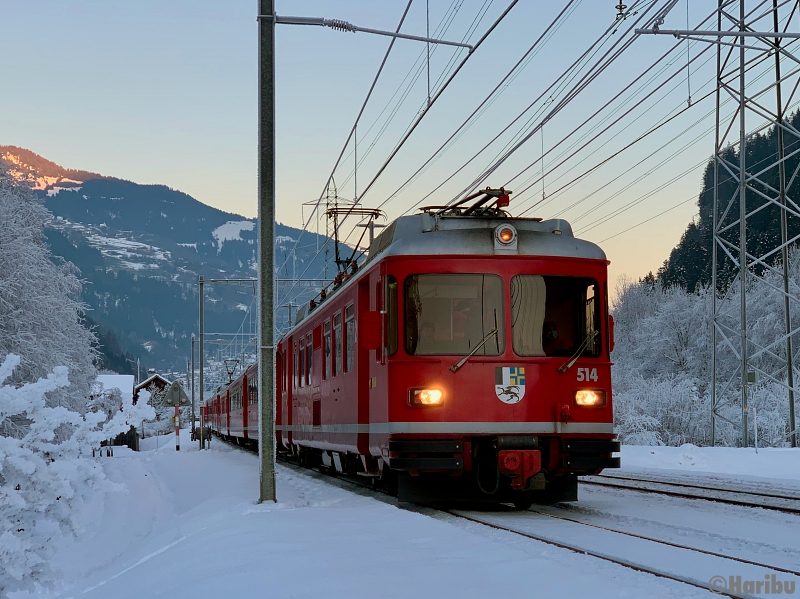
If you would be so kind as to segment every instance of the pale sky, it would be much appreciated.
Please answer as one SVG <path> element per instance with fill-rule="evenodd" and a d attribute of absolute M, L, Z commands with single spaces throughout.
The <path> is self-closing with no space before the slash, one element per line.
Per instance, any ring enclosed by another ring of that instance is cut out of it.
<path fill-rule="evenodd" d="M 25 147 L 66 167 L 85 169 L 142 183 L 161 183 L 188 193 L 204 203 L 249 217 L 256 215 L 257 88 L 256 1 L 148 0 L 124 3 L 105 0 L 1 0 L 0 5 L 0 48 L 7 68 L 0 94 L 0 143 Z M 560 186 L 630 142 L 670 112 L 686 106 L 690 87 L 695 100 L 710 89 L 714 65 L 711 50 L 695 63 L 687 82 L 685 46 L 637 86 L 627 105 L 615 104 L 612 120 L 624 116 L 612 130 L 545 178 L 546 201 L 526 215 L 568 218 L 579 236 L 600 243 L 611 261 L 611 280 L 622 274 L 637 278 L 659 267 L 695 215 L 703 164 L 713 151 L 713 99 L 706 100 L 570 188 L 546 200 Z M 389 38 L 317 28 L 279 25 L 277 35 L 277 220 L 293 226 L 302 226 L 301 203 L 317 200 L 389 43 Z M 471 58 L 363 201 L 369 207 L 381 205 L 470 114 L 567 3 L 522 0 Z M 616 0 L 576 0 L 567 19 L 490 107 L 422 176 L 383 206 L 390 219 L 400 215 L 431 192 L 533 100 L 614 21 Z M 397 40 L 359 128 L 359 194 L 427 100 L 426 44 Z M 543 129 L 484 184 L 520 190 L 540 173 L 542 144 L 547 151 L 676 42 L 671 38 L 649 36 L 641 38 Z M 365 28 L 395 29 L 408 0 L 277 0 L 278 14 L 346 19 Z M 511 0 L 429 0 L 431 33 L 459 42 L 474 23 L 474 43 Z M 447 203 L 487 166 L 519 129 L 515 128 L 423 203 Z M 431 81 L 434 92 L 464 51 L 432 46 Z M 352 144 L 335 176 L 341 197 L 354 195 Z M 414 0 L 402 31 L 425 35 L 425 0 Z M 545 158 L 545 168 L 560 161 L 559 156 L 613 112 L 607 111 Z M 511 212 L 517 215 L 542 196 L 541 182 L 529 191 L 512 195 Z M 717 2 L 691 2 L 692 26 L 713 10 Z M 682 73 L 638 109 L 634 104 L 684 65 Z M 686 0 L 681 0 L 666 25 L 686 26 Z M 666 215 L 621 233 L 674 206 Z M 535 165 L 521 177 L 511 177 L 529 163 Z M 689 50 L 692 58 L 704 47 L 697 44 Z M 419 75 L 408 89 L 409 73 Z"/>

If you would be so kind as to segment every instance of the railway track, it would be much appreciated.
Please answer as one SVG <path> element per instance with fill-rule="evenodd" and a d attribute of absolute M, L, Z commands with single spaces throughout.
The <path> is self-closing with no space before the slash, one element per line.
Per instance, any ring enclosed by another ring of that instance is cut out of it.
<path fill-rule="evenodd" d="M 385 493 L 375 489 L 367 481 L 340 475 L 333 476 L 325 472 L 303 468 L 293 461 L 279 459 L 284 466 L 317 480 L 367 496 L 403 509 L 410 509 L 431 517 L 442 519 L 452 518 L 497 531 L 520 536 L 577 553 L 594 557 L 635 571 L 649 574 L 704 590 L 710 590 L 711 577 L 734 572 L 746 580 L 764 580 L 765 575 L 776 574 L 800 584 L 800 571 L 721 553 L 585 521 L 552 511 L 559 510 L 558 506 L 517 511 L 508 506 L 497 506 L 497 510 L 480 512 L 403 504 Z M 714 593 L 735 599 L 756 599 L 760 594 L 748 594 L 716 586 Z M 679 564 L 676 568 L 687 567 L 694 573 L 686 575 L 670 569 L 670 564 Z M 644 489 L 626 486 L 615 481 L 610 484 L 601 485 L 648 492 Z M 729 500 L 725 501 L 751 507 L 751 502 Z M 666 495 L 686 497 L 686 493 L 669 491 Z M 691 499 L 718 499 L 692 494 Z M 630 482 L 655 482 L 628 478 Z M 700 490 L 696 485 L 685 485 Z M 594 531 L 587 535 L 585 531 Z M 665 485 L 673 483 L 660 482 Z"/>
<path fill-rule="evenodd" d="M 581 526 L 595 528 L 616 535 L 623 535 L 637 540 L 667 546 L 672 553 L 681 552 L 706 556 L 718 563 L 694 564 L 694 570 L 703 570 L 707 576 L 683 575 L 669 569 L 669 561 L 663 559 L 663 551 L 653 559 L 653 552 L 643 551 L 638 547 L 628 547 L 626 551 L 613 552 L 607 549 L 597 548 L 597 543 L 578 542 L 571 540 L 574 535 L 565 533 L 562 529 L 558 537 L 529 529 L 531 522 L 526 526 L 519 526 L 519 513 L 513 515 L 517 525 L 503 522 L 503 514 L 483 515 L 455 510 L 445 510 L 449 515 L 472 523 L 524 537 L 578 553 L 590 556 L 640 572 L 650 574 L 705 590 L 711 590 L 712 581 L 720 578 L 727 583 L 727 577 L 715 573 L 735 572 L 744 580 L 765 580 L 765 574 L 780 573 L 784 575 L 782 582 L 790 575 L 795 583 L 800 579 L 800 572 L 692 547 L 601 526 L 564 518 L 533 509 L 529 511 L 548 517 L 564 520 Z M 724 587 L 714 586 L 713 593 L 737 599 L 752 599 L 760 595 L 747 594 L 728 589 Z M 643 559 L 631 558 L 630 553 L 639 553 Z M 653 561 L 663 563 L 656 566 Z M 747 571 L 742 570 L 743 566 L 748 567 Z"/>
<path fill-rule="evenodd" d="M 688 482 L 659 478 L 647 475 L 628 475 L 613 473 L 581 478 L 580 484 L 586 485 L 630 490 L 684 498 L 711 501 L 749 507 L 755 507 L 791 513 L 800 514 L 800 493 L 794 494 L 790 492 L 770 493 L 719 483 L 712 485 L 700 485 Z"/>

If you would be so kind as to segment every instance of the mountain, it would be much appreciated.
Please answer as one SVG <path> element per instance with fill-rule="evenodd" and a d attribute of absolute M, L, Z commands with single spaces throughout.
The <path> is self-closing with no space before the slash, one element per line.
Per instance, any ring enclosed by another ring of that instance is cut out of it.
<path fill-rule="evenodd" d="M 68 185 L 102 177 L 98 174 L 80 170 L 66 169 L 26 149 L 13 146 L 0 146 L 0 159 L 8 165 L 10 172 L 18 181 L 23 181 L 33 189 L 38 190 L 43 189 L 63 183 Z"/>
<path fill-rule="evenodd" d="M 679 242 L 658 272 L 658 278 L 664 285 L 679 285 L 693 292 L 697 287 L 710 284 L 712 273 L 714 163 L 710 160 L 703 175 L 701 191 L 698 200 L 699 215 L 696 220 L 690 223 Z M 748 191 L 745 204 L 749 213 L 747 220 L 747 251 L 752 255 L 765 255 L 780 243 L 781 235 L 780 208 L 775 205 L 769 205 L 754 213 L 754 207 L 764 205 L 763 199 L 756 196 L 754 191 Z M 748 138 L 746 149 L 746 161 L 748 165 L 768 164 L 777 161 L 777 132 L 773 127 L 760 134 L 754 135 Z M 785 142 L 785 165 L 786 179 L 789 183 L 800 167 L 800 144 L 795 137 L 791 136 L 794 141 Z M 720 284 L 725 288 L 738 274 L 738 269 L 723 251 L 718 251 Z M 737 182 L 723 169 L 719 169 L 719 198 L 730 198 L 737 194 Z M 779 169 L 775 167 L 760 176 L 772 189 L 762 188 L 757 190 L 769 196 L 775 196 L 774 190 L 779 188 Z M 737 224 L 723 233 L 723 237 L 734 249 L 739 247 L 739 228 Z M 800 218 L 788 218 L 788 239 L 800 239 Z M 739 156 L 732 147 L 723 152 L 724 159 L 733 164 L 738 164 Z M 800 127 L 800 112 L 796 112 L 787 118 L 790 127 Z M 738 195 L 728 214 L 739 215 Z M 779 251 L 773 258 L 773 263 L 780 263 L 781 255 Z M 791 200 L 793 194 L 790 188 L 788 196 Z M 749 197 L 754 201 L 751 207 Z"/>
<path fill-rule="evenodd" d="M 258 273 L 256 220 L 207 206 L 186 194 L 162 185 L 143 185 L 82 170 L 66 169 L 30 151 L 12 146 L 0 146 L 0 159 L 8 165 L 10 173 L 39 196 L 53 216 L 45 231 L 54 256 L 75 263 L 84 279 L 83 298 L 90 308 L 88 315 L 102 337 L 105 367 L 122 370 L 121 363 L 141 359 L 142 368 L 156 368 L 160 371 L 185 372 L 192 334 L 198 335 L 198 276 L 208 279 L 255 278 Z M 222 334 L 228 340 L 231 333 L 256 331 L 254 284 L 205 284 L 205 332 Z M 307 280 L 325 276 L 325 256 L 326 238 L 307 232 L 298 244 L 301 230 L 276 223 L 276 276 L 290 279 L 294 273 Z M 278 302 L 307 301 L 317 292 L 313 285 L 289 290 L 290 286 L 278 284 Z M 276 315 L 277 326 L 287 326 L 288 311 L 280 308 Z"/>

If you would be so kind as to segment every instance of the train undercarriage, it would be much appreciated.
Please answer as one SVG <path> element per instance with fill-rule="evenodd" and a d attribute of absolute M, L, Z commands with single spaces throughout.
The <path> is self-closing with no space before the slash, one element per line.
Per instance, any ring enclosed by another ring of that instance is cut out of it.
<path fill-rule="evenodd" d="M 391 439 L 388 460 L 353 453 L 332 451 L 300 445 L 277 448 L 279 459 L 295 462 L 302 467 L 319 470 L 334 476 L 341 475 L 370 482 L 372 486 L 403 501 L 426 504 L 455 504 L 508 503 L 524 510 L 532 505 L 578 501 L 578 476 L 598 474 L 603 468 L 619 468 L 619 458 L 611 455 L 619 450 L 619 441 L 608 439 L 566 438 L 556 436 L 483 436 L 457 438 L 430 438 L 408 437 Z M 222 436 L 237 444 L 257 448 L 256 440 Z"/>

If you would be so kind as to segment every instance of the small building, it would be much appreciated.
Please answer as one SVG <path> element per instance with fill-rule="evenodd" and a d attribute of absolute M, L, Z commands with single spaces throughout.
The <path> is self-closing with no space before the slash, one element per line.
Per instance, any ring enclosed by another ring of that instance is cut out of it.
<path fill-rule="evenodd" d="M 134 405 L 138 400 L 139 392 L 144 389 L 148 391 L 152 396 L 158 393 L 163 393 L 165 389 L 169 388 L 172 382 L 157 373 L 152 373 L 147 379 L 134 387 L 133 398 Z"/>
<path fill-rule="evenodd" d="M 169 401 L 168 394 L 174 382 L 151 370 L 147 379 L 134 387 L 134 394 L 133 398 L 134 404 L 138 401 L 139 395 L 142 391 L 147 391 L 150 395 L 149 403 L 154 409 L 156 413 L 155 419 L 142 422 L 142 437 L 145 436 L 145 426 L 148 437 L 154 434 L 164 434 L 172 431 L 174 426 L 174 405 Z M 192 410 L 183 386 L 183 381 L 177 380 L 180 396 L 179 423 L 191 422 Z"/>

